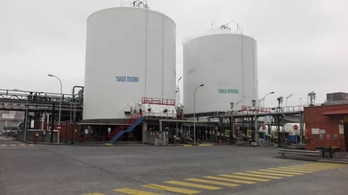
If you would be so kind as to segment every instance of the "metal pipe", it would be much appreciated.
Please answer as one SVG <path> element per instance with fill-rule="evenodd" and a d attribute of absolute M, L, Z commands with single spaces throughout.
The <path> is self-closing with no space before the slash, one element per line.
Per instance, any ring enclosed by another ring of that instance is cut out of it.
<path fill-rule="evenodd" d="M 23 132 L 24 135 L 23 142 L 26 142 L 26 135 L 28 123 L 28 109 L 29 105 L 28 101 L 28 97 L 27 96 L 26 106 L 25 117 L 25 121 L 24 134 Z"/>
<path fill-rule="evenodd" d="M 74 86 L 72 92 L 72 96 L 73 100 L 72 98 L 73 106 L 73 126 L 72 131 L 71 144 L 74 144 L 74 140 L 76 120 L 76 110 L 75 95 L 75 88 L 79 88 L 84 89 L 84 87 L 82 86 Z"/>
<path fill-rule="evenodd" d="M 54 130 L 53 132 L 54 128 L 55 116 L 55 103 L 53 103 L 52 106 L 52 114 L 51 121 L 52 119 L 51 124 L 51 135 L 50 142 L 53 143 L 53 136 Z"/>

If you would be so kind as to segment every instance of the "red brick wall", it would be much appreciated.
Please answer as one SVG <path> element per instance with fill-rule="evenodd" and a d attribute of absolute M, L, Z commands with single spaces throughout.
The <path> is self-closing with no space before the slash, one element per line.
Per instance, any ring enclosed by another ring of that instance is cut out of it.
<path fill-rule="evenodd" d="M 344 109 L 348 109 L 348 105 L 336 105 L 332 106 L 307 107 L 304 109 L 305 121 L 305 131 L 306 135 L 309 139 L 307 140 L 307 144 L 306 146 L 307 150 L 316 150 L 316 146 L 339 146 L 341 151 L 346 151 L 345 140 L 344 134 L 339 134 L 339 122 L 344 119 L 344 115 L 337 115 L 325 116 L 321 115 L 325 112 Z M 323 139 L 320 139 L 319 135 L 312 135 L 312 128 L 326 129 L 326 134 L 323 135 Z M 334 140 L 334 134 L 337 134 L 339 140 Z M 329 139 L 327 139 L 327 135 L 329 135 Z"/>

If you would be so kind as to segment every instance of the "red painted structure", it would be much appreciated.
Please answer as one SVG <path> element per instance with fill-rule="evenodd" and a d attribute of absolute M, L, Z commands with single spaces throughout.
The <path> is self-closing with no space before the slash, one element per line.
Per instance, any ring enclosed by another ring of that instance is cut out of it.
<path fill-rule="evenodd" d="M 336 148 L 339 148 L 340 151 L 347 151 L 348 147 L 348 103 L 343 105 L 330 105 L 309 107 L 305 107 L 304 111 L 305 123 L 305 132 L 307 141 L 306 150 L 316 150 L 316 146 L 328 146 Z"/>
<path fill-rule="evenodd" d="M 60 133 L 60 142 L 64 142 L 66 138 L 69 141 L 71 141 L 72 131 L 72 125 L 70 125 L 68 121 L 62 121 L 60 127 L 61 125 L 61 129 L 59 129 Z M 81 138 L 81 126 L 76 124 L 75 127 L 76 130 L 74 139 L 77 143 Z M 47 124 L 48 123 L 44 122 L 44 130 L 47 130 Z M 39 125 L 39 129 L 42 129 L 42 122 L 40 122 Z M 55 123 L 55 128 L 53 129 L 57 130 L 58 125 L 59 124 Z"/>

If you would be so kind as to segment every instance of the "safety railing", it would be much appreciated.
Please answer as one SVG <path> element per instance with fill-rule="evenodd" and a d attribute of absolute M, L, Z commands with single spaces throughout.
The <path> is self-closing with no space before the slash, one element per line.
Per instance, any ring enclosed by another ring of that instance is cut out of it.
<path fill-rule="evenodd" d="M 157 98 L 143 97 L 142 100 L 142 104 L 147 104 L 162 105 L 175 106 L 175 100 L 171 99 L 165 99 Z"/>
<path fill-rule="evenodd" d="M 134 123 L 136 121 L 141 117 L 142 117 L 142 113 L 137 113 L 133 115 L 131 119 L 129 119 L 129 120 L 126 124 L 122 124 L 118 126 L 112 131 L 108 137 L 109 139 L 113 138 L 116 134 L 123 130 L 124 130 Z"/>
<path fill-rule="evenodd" d="M 267 108 L 260 107 L 242 106 L 241 109 L 233 113 L 237 115 L 240 114 L 265 114 L 270 113 L 268 114 L 277 113 L 296 112 L 300 112 L 304 111 L 304 106 L 297 106 L 279 107 L 265 107 Z"/>
<path fill-rule="evenodd" d="M 279 148 L 278 151 L 278 153 L 282 156 L 280 157 L 285 157 L 285 154 L 292 154 L 299 155 L 314 156 L 319 158 L 320 156 L 320 151 L 314 151 L 304 150 L 288 149 Z"/>

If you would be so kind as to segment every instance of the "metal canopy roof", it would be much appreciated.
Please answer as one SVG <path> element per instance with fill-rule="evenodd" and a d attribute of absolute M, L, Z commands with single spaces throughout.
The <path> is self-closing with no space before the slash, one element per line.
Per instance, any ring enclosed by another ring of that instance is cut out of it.
<path fill-rule="evenodd" d="M 327 116 L 336 115 L 344 115 L 348 114 L 348 109 L 342 109 L 340 110 L 334 110 L 325 112 L 321 115 Z"/>

